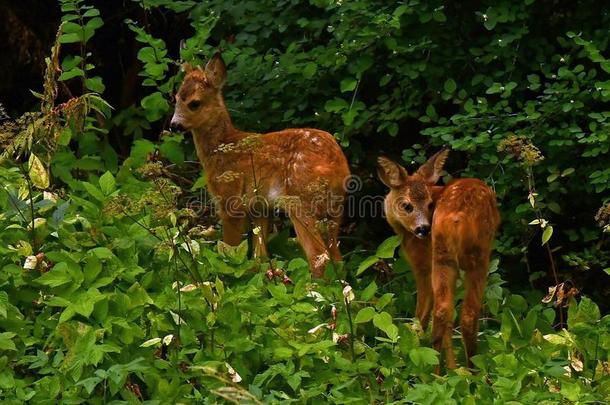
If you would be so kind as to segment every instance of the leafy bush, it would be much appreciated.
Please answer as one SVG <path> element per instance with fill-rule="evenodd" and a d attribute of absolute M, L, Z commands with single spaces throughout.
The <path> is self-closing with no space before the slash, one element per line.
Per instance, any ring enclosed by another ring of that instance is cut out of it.
<path fill-rule="evenodd" d="M 25 193 L 27 182 L 16 168 L 0 170 L 6 188 L 0 201 L 2 207 L 0 321 L 3 370 L 0 379 L 4 401 L 99 403 L 113 399 L 130 401 L 153 399 L 159 402 L 227 400 L 276 402 L 293 399 L 336 402 L 397 400 L 458 403 L 480 401 L 561 401 L 586 402 L 607 400 L 609 383 L 610 316 L 602 317 L 596 305 L 587 298 L 570 302 L 566 329 L 554 331 L 555 311 L 541 304 L 529 304 L 524 296 L 505 291 L 497 271 L 493 269 L 486 295 L 489 321 L 483 321 L 480 354 L 473 359 L 480 371 L 474 374 L 463 368 L 442 378 L 430 374 L 438 362 L 437 353 L 428 347 L 429 339 L 403 314 L 414 306 L 405 307 L 404 281 L 381 284 L 372 277 L 356 278 L 351 286 L 343 282 L 313 282 L 304 259 L 276 260 L 261 266 L 272 266 L 272 273 L 251 270 L 255 263 L 247 259 L 247 244 L 233 248 L 193 234 L 187 219 L 137 209 L 137 203 L 121 200 L 121 209 L 114 204 L 125 188 L 146 198 L 164 190 L 133 179 L 123 185 L 108 172 L 94 182 L 83 183 L 85 191 L 74 191 L 64 197 L 51 193 Z M 394 265 L 396 280 L 410 275 L 401 258 Z M 345 269 L 338 269 L 330 280 L 344 277 Z M 34 209 L 35 221 L 29 221 L 29 205 Z"/>

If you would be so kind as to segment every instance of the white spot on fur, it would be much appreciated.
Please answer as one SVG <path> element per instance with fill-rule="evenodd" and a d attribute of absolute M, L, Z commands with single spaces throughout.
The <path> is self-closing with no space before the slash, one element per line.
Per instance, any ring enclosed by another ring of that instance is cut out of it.
<path fill-rule="evenodd" d="M 330 259 L 329 255 L 325 251 L 325 253 L 319 255 L 315 257 L 314 267 L 316 267 L 316 268 L 324 266 Z"/>

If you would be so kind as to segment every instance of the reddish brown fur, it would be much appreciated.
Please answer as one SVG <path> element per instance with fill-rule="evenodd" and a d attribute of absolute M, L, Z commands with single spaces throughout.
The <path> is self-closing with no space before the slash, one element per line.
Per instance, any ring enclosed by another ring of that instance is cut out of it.
<path fill-rule="evenodd" d="M 265 206 L 274 207 L 278 206 L 288 213 L 294 225 L 298 239 L 304 250 L 314 275 L 321 278 L 328 260 L 341 260 L 337 238 L 345 195 L 344 182 L 350 173 L 347 161 L 340 147 L 329 133 L 316 129 L 291 129 L 263 134 L 247 133 L 234 128 L 221 92 L 226 75 L 225 65 L 217 54 L 204 69 L 185 66 L 186 76 L 176 98 L 176 108 L 171 126 L 179 126 L 192 132 L 197 153 L 204 169 L 209 190 L 218 200 L 219 215 L 223 222 L 223 240 L 233 246 L 239 243 L 251 220 L 261 230 L 254 239 L 254 251 L 256 256 L 267 256 L 265 244 L 269 230 L 271 209 L 260 215 Z"/>
<path fill-rule="evenodd" d="M 397 234 L 403 235 L 402 247 L 413 270 L 417 289 L 417 301 L 416 314 L 425 330 L 433 308 L 433 328 L 432 333 L 433 347 L 439 352 L 444 351 L 447 367 L 455 368 L 456 364 L 451 341 L 453 326 L 454 298 L 455 285 L 459 269 L 464 270 L 466 293 L 462 306 L 461 328 L 468 365 L 472 366 L 470 359 L 475 353 L 479 314 L 488 271 L 491 248 L 500 219 L 496 204 L 495 194 L 484 182 L 473 178 L 455 180 L 444 187 L 435 186 L 448 152 L 443 150 L 432 157 L 411 177 L 403 167 L 385 158 L 380 158 L 380 179 L 391 188 L 385 202 L 388 221 Z M 431 236 L 417 237 L 414 233 L 416 227 L 431 222 Z M 406 201 L 414 206 L 412 213 L 406 213 L 402 207 Z"/>

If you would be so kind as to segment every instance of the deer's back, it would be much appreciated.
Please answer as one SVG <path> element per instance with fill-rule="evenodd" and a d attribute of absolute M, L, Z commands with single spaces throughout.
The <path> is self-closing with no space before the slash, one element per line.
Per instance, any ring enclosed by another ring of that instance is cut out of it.
<path fill-rule="evenodd" d="M 490 248 L 500 221 L 495 194 L 492 189 L 479 179 L 466 178 L 456 180 L 447 185 L 437 202 L 433 218 L 432 233 L 437 245 L 446 244 L 448 250 L 463 252 L 482 249 L 486 250 Z"/>
<path fill-rule="evenodd" d="M 222 198 L 238 195 L 263 197 L 272 203 L 283 197 L 298 197 L 304 205 L 314 201 L 320 205 L 319 211 L 324 212 L 327 197 L 337 196 L 342 198 L 345 194 L 343 183 L 350 173 L 347 161 L 340 147 L 329 133 L 315 129 L 305 128 L 301 129 L 289 129 L 263 134 L 241 133 L 239 141 L 235 141 L 227 151 L 216 155 L 217 157 L 206 169 L 210 177 L 209 184 L 213 193 Z M 222 173 L 237 173 L 238 176 L 227 181 L 222 179 Z"/>

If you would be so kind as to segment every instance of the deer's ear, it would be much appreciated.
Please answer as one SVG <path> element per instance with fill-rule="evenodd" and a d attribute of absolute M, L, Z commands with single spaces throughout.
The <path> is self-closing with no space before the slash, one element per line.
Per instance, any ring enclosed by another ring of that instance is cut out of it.
<path fill-rule="evenodd" d="M 379 179 L 387 186 L 391 188 L 396 188 L 401 186 L 409 175 L 406 169 L 397 163 L 385 157 L 379 157 L 377 161 L 378 162 L 378 166 L 377 170 Z"/>
<path fill-rule="evenodd" d="M 206 76 L 208 80 L 214 87 L 218 88 L 222 88 L 226 79 L 226 66 L 219 52 L 218 52 L 207 62 L 205 69 Z"/>
<path fill-rule="evenodd" d="M 447 159 L 449 153 L 449 149 L 443 149 L 438 152 L 427 160 L 417 171 L 417 174 L 424 178 L 425 181 L 430 184 L 435 184 L 439 180 L 445 163 Z"/>

